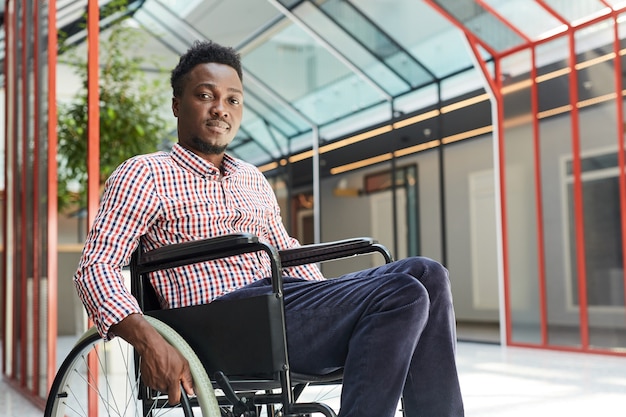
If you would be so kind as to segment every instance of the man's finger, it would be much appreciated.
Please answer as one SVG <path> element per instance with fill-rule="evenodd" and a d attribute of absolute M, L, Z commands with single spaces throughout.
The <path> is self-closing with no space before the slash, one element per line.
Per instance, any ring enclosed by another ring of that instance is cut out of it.
<path fill-rule="evenodd" d="M 190 396 L 195 395 L 193 387 L 193 380 L 191 374 L 189 370 L 187 370 L 184 374 L 181 380 L 181 383 L 183 388 L 189 397 Z"/>
<path fill-rule="evenodd" d="M 180 402 L 181 392 L 180 386 L 178 383 L 174 383 L 172 384 L 171 384 L 168 390 L 168 401 L 170 405 L 174 405 L 179 403 Z"/>

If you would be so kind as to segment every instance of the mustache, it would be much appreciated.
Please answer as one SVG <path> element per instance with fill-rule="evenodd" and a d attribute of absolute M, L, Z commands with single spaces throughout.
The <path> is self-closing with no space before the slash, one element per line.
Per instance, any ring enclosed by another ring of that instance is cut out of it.
<path fill-rule="evenodd" d="M 231 127 L 230 123 L 226 120 L 220 117 L 215 117 L 217 118 L 207 119 L 206 122 L 205 122 L 207 126 L 214 126 L 222 128 L 226 128 L 230 129 Z"/>

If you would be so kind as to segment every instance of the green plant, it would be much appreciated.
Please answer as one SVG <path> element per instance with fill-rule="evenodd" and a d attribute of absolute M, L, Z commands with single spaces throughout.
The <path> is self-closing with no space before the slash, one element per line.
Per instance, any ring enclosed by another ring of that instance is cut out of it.
<path fill-rule="evenodd" d="M 138 51 L 145 40 L 133 29 L 121 21 L 102 33 L 99 45 L 99 60 L 100 64 L 99 79 L 100 164 L 99 179 L 101 184 L 121 162 L 132 156 L 156 151 L 160 145 L 172 139 L 169 135 L 174 126 L 165 118 L 163 109 L 166 102 L 164 77 L 149 79 L 141 68 L 144 58 L 131 55 L 128 51 Z M 72 62 L 82 82 L 82 87 L 71 102 L 58 106 L 58 207 L 61 212 L 84 208 L 86 204 L 87 157 L 87 58 L 74 47 L 62 53 L 64 60 Z M 125 1 L 112 2 L 106 13 L 118 11 L 126 5 Z"/>

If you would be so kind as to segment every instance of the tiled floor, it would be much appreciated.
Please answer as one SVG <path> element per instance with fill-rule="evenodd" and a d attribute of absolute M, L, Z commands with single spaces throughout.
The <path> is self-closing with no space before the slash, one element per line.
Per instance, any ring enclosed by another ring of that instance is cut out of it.
<path fill-rule="evenodd" d="M 603 417 L 626 416 L 626 358 L 609 356 L 580 354 L 517 348 L 505 348 L 492 344 L 460 342 L 458 348 L 458 362 L 467 417 L 549 417 L 556 416 L 579 417 L 598 416 Z M 33 417 L 42 415 L 42 411 L 18 395 L 5 382 L 0 382 L 0 417 Z"/>

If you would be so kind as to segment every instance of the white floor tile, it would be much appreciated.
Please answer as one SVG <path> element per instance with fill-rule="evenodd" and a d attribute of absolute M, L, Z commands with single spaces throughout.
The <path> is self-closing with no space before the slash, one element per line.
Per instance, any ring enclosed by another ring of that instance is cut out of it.
<path fill-rule="evenodd" d="M 549 417 L 556 416 L 579 417 L 597 416 L 608 417 L 626 416 L 626 358 L 606 355 L 593 355 L 520 348 L 504 348 L 498 345 L 461 342 L 458 347 L 458 364 L 467 417 Z M 3 381 L 0 381 L 0 415 L 4 417 L 39 417 L 43 412 L 20 395 Z M 337 407 L 340 392 L 338 389 L 326 394 L 330 406 Z M 315 398 L 315 393 L 309 393 L 310 398 Z"/>

